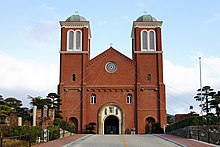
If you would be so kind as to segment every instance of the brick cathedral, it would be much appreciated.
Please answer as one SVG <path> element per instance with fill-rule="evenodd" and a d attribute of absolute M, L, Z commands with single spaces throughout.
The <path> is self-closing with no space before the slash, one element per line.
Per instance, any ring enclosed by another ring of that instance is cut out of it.
<path fill-rule="evenodd" d="M 90 57 L 90 44 L 91 38 L 90 23 L 83 17 L 77 14 L 71 16 L 64 21 L 60 21 L 61 29 L 60 69 L 60 79 L 58 88 L 58 92 L 61 96 L 62 102 L 61 108 L 63 119 L 68 121 L 76 126 L 77 132 L 82 133 L 86 131 L 86 125 L 92 123 L 96 123 L 95 132 L 98 134 L 121 134 L 128 133 L 133 127 L 139 135 L 140 134 L 148 133 L 149 125 L 154 122 L 160 123 L 162 128 L 166 125 L 166 109 L 165 86 L 163 82 L 163 57 L 161 31 L 162 21 L 157 21 L 155 18 L 148 14 L 143 15 L 138 18 L 133 23 L 131 35 L 132 43 L 132 59 L 119 52 L 111 46 L 102 53 L 92 59 Z"/>

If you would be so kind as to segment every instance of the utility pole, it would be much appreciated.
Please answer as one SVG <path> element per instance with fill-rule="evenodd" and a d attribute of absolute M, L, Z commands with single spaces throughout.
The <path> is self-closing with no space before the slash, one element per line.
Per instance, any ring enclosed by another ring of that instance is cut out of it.
<path fill-rule="evenodd" d="M 201 105 L 201 115 L 203 115 L 203 111 L 202 108 L 203 110 L 202 105 L 202 77 L 201 64 L 201 57 L 199 57 L 199 62 L 200 76 L 200 91 Z"/>

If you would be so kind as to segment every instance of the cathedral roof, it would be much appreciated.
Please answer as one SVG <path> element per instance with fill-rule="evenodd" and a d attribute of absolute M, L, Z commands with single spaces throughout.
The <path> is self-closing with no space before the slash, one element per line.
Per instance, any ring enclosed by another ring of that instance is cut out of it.
<path fill-rule="evenodd" d="M 136 19 L 138 20 L 135 21 L 157 21 L 154 17 L 149 14 L 145 14 L 143 15 Z"/>
<path fill-rule="evenodd" d="M 113 57 L 108 54 L 113 53 L 114 55 L 119 57 L 120 59 L 132 64 L 133 64 L 133 60 L 121 53 L 112 47 L 110 47 L 110 48 L 106 50 L 97 56 L 95 57 L 91 60 L 90 61 L 89 65 L 99 62 L 101 62 L 99 61 L 106 57 L 109 58 Z"/>
<path fill-rule="evenodd" d="M 84 17 L 77 14 L 75 14 L 71 16 L 66 19 L 66 21 L 86 21 L 86 19 Z"/>

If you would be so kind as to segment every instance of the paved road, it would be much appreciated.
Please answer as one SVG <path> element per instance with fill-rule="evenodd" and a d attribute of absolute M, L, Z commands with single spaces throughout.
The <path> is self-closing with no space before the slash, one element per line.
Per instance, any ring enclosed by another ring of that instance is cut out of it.
<path fill-rule="evenodd" d="M 64 146 L 65 147 L 178 147 L 178 145 L 165 140 L 153 135 L 92 135 L 92 136 L 82 139 L 78 141 L 72 142 Z"/>

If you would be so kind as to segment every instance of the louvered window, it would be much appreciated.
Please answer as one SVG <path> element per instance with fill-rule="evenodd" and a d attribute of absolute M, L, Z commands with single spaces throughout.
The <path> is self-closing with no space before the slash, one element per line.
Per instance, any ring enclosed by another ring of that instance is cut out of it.
<path fill-rule="evenodd" d="M 141 50 L 144 51 L 156 51 L 156 34 L 154 30 L 148 30 L 150 31 L 146 30 L 143 30 L 141 33 Z"/>
<path fill-rule="evenodd" d="M 152 31 L 150 31 L 150 50 L 155 50 L 155 33 Z"/>
<path fill-rule="evenodd" d="M 76 50 L 81 50 L 81 32 L 80 31 L 76 31 Z"/>
<path fill-rule="evenodd" d="M 142 34 L 142 49 L 144 50 L 148 50 L 148 32 L 147 31 L 143 31 Z"/>
<path fill-rule="evenodd" d="M 67 49 L 72 50 L 74 49 L 74 32 L 73 31 L 69 31 L 69 48 Z"/>
<path fill-rule="evenodd" d="M 79 30 L 73 31 L 75 30 L 70 30 L 69 32 L 68 30 L 67 37 L 67 51 L 81 51 L 82 49 L 82 32 Z"/>

